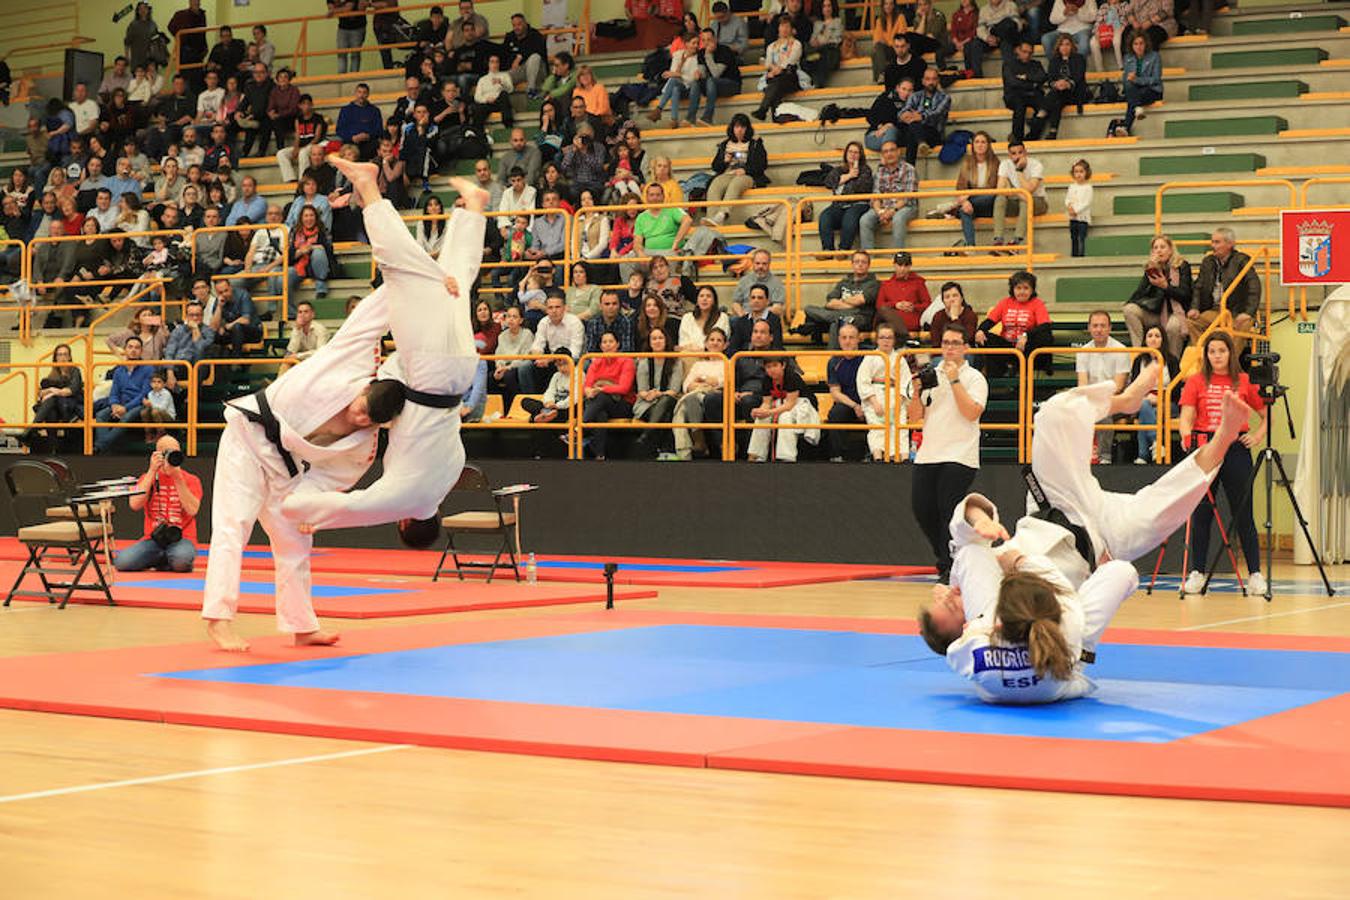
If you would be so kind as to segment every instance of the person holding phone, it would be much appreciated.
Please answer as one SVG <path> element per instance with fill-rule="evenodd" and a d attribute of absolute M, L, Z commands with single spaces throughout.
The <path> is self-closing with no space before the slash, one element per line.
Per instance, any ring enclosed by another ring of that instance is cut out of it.
<path fill-rule="evenodd" d="M 200 478 L 183 468 L 184 456 L 177 438 L 165 435 L 158 440 L 146 470 L 136 483 L 136 489 L 141 492 L 130 497 L 129 504 L 133 511 L 145 511 L 144 538 L 117 553 L 113 564 L 118 571 L 133 572 L 155 569 L 161 571 L 192 572 L 196 557 L 196 518 L 203 494 Z"/>

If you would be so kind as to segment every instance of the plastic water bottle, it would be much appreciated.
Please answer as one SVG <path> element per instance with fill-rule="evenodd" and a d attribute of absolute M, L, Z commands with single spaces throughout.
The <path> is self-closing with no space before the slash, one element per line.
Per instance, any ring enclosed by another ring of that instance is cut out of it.
<path fill-rule="evenodd" d="M 537 578 L 538 574 L 536 556 L 532 551 L 528 556 L 526 567 L 526 580 L 528 584 L 533 585 L 537 584 Z"/>

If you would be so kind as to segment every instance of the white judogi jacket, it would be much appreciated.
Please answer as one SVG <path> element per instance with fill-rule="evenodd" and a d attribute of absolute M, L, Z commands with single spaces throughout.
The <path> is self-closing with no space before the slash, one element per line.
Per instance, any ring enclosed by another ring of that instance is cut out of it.
<path fill-rule="evenodd" d="M 465 394 L 471 387 L 478 363 L 469 314 L 470 290 L 481 264 L 485 217 L 456 208 L 447 224 L 438 263 L 419 247 L 392 205 L 387 200 L 362 211 L 373 254 L 384 275 L 384 284 L 358 306 L 357 311 L 378 297 L 388 305 L 388 322 L 398 348 L 379 369 L 379 377 L 397 379 L 415 390 L 438 394 Z M 410 401 L 391 426 L 381 477 L 370 487 L 344 494 L 332 491 L 295 493 L 286 498 L 282 513 L 289 519 L 323 528 L 356 527 L 435 515 L 442 500 L 461 475 L 465 455 L 459 439 L 460 410 L 428 407 Z M 454 276 L 461 289 L 454 298 L 443 287 L 446 274 Z"/>

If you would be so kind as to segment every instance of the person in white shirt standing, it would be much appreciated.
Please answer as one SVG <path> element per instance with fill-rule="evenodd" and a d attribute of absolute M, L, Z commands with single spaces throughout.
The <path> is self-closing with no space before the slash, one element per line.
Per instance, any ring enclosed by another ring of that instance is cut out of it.
<path fill-rule="evenodd" d="M 1079 387 L 1102 382 L 1112 382 L 1117 394 L 1124 389 L 1130 368 L 1130 357 L 1124 345 L 1110 335 L 1111 321 L 1109 313 L 1104 310 L 1095 310 L 1090 314 L 1088 328 L 1090 339 L 1083 347 L 1103 350 L 1110 348 L 1120 348 L 1121 353 L 1087 352 L 1075 354 L 1077 383 Z M 1097 430 L 1092 459 L 1093 463 L 1110 464 L 1115 434 L 1111 429 Z M 1097 424 L 1110 424 L 1112 420 L 1108 417 Z"/>
<path fill-rule="evenodd" d="M 947 525 L 958 502 L 971 487 L 979 467 L 980 420 L 987 402 L 988 385 L 984 376 L 965 361 L 969 337 L 960 323 L 948 323 L 941 334 L 942 361 L 921 373 L 910 385 L 908 401 L 908 420 L 913 423 L 923 420 L 922 443 L 915 458 L 911 497 L 913 514 L 929 542 L 935 555 L 940 582 L 947 583 L 952 564 Z"/>
<path fill-rule="evenodd" d="M 1252 410 L 1234 393 L 1224 396 L 1222 423 L 1211 442 L 1134 495 L 1105 492 L 1084 463 L 1094 422 L 1106 415 L 1133 413 L 1159 379 L 1159 367 L 1151 363 L 1124 392 L 1116 394 L 1106 382 L 1064 392 L 1048 401 L 1037 414 L 1031 465 L 1046 505 L 1020 519 L 1011 538 L 999 521 L 997 508 L 985 497 L 973 493 L 960 504 L 949 525 L 956 556 L 950 589 L 935 588 L 934 600 L 920 611 L 920 632 L 931 649 L 945 657 L 953 671 L 973 681 L 982 700 L 1003 703 L 1042 703 L 1088 695 L 1096 687 L 1081 668 L 1095 657 L 1096 645 L 1120 604 L 1136 590 L 1139 576 L 1130 562 L 1147 553 L 1180 527 L 1201 499 Z M 991 549 L 994 539 L 1005 543 Z"/>
<path fill-rule="evenodd" d="M 900 360 L 894 325 L 880 323 L 874 331 L 877 350 L 887 355 L 885 359 L 872 355 L 865 356 L 860 364 L 857 375 L 857 390 L 867 424 L 879 424 L 885 421 L 886 405 L 889 401 L 886 385 L 889 379 L 895 385 L 900 397 L 909 397 L 911 380 L 908 363 Z M 898 404 L 900 415 L 893 424 L 892 445 L 901 460 L 908 460 L 910 445 L 908 429 L 901 427 L 907 420 L 907 404 Z M 882 461 L 885 450 L 885 429 L 872 429 L 867 432 L 867 442 L 873 461 Z M 892 376 L 887 379 L 887 368 Z"/>
<path fill-rule="evenodd" d="M 1018 196 L 1000 195 L 995 198 L 993 207 L 994 245 L 1021 245 L 1025 239 L 1029 214 L 1042 215 L 1048 211 L 1048 200 L 1044 179 L 1044 168 L 1042 163 L 1028 155 L 1026 145 L 1020 140 L 1009 141 L 1007 149 L 1008 156 L 999 163 L 997 188 L 1023 188 L 1032 195 L 1032 208 L 1030 212 Z M 1019 217 L 1013 239 L 1005 241 L 1006 222 L 1009 206 Z"/>

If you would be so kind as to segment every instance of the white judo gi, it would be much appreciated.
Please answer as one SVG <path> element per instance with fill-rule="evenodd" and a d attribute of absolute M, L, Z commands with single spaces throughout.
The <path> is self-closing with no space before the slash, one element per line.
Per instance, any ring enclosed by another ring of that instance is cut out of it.
<path fill-rule="evenodd" d="M 358 306 L 327 344 L 277 379 L 263 391 L 280 426 L 281 442 L 302 470 L 292 477 L 276 447 L 264 436 L 263 427 L 232 406 L 225 408 L 226 426 L 218 449 L 212 501 L 212 532 L 203 599 L 204 619 L 233 619 L 238 606 L 242 553 L 256 521 L 268 534 L 274 559 L 278 628 L 285 633 L 309 633 L 319 628 L 312 608 L 310 562 L 312 539 L 281 514 L 281 499 L 297 490 L 332 491 L 351 487 L 369 467 L 377 450 L 377 427 L 364 428 L 323 447 L 306 439 L 358 397 L 374 377 L 388 317 L 387 293 L 377 290 Z M 249 396 L 234 403 L 257 412 L 257 398 Z"/>
<path fill-rule="evenodd" d="M 998 549 L 1016 549 L 1025 555 L 1019 570 L 1038 574 L 1061 587 L 1062 630 L 1073 654 L 1092 651 L 1121 603 L 1138 588 L 1138 575 L 1131 562 L 1153 549 L 1184 524 L 1204 495 L 1214 473 L 1205 473 L 1191 456 L 1133 495 L 1105 491 L 1092 474 L 1089 463 L 1095 423 L 1108 415 L 1115 384 L 1105 381 L 1064 392 L 1048 400 L 1036 414 L 1031 466 L 1050 504 L 1088 533 L 1095 558 L 1110 557 L 1093 571 L 1076 546 L 1074 534 L 1055 523 L 1027 515 L 1018 521 L 1012 539 Z M 950 583 L 961 589 L 967 623 L 962 635 L 947 651 L 947 662 L 954 672 L 972 680 L 983 700 L 1008 703 L 1039 703 L 1087 695 L 1096 687 L 1078 668 L 1067 683 L 1035 677 L 1025 647 L 990 645 L 996 599 L 1003 575 L 989 541 L 966 522 L 967 503 L 979 506 L 998 522 L 998 508 L 981 494 L 971 494 L 957 505 L 950 524 L 954 564 Z"/>
<path fill-rule="evenodd" d="M 379 370 L 380 378 L 395 378 L 417 392 L 462 395 L 470 390 L 479 363 L 470 316 L 470 290 L 481 266 L 486 220 L 482 214 L 456 208 L 450 215 L 437 261 L 420 248 L 390 202 L 385 200 L 362 211 L 374 258 L 385 279 L 380 291 L 389 291 L 388 318 L 397 349 Z M 333 488 L 323 492 L 297 491 L 284 498 L 283 514 L 289 521 L 326 529 L 383 524 L 405 518 L 427 519 L 435 516 L 444 497 L 458 480 L 466 458 L 460 436 L 460 410 L 429 407 L 409 400 L 391 427 L 381 477 L 369 487 L 344 494 Z M 444 288 L 445 275 L 454 276 L 461 291 L 455 297 Z"/>

